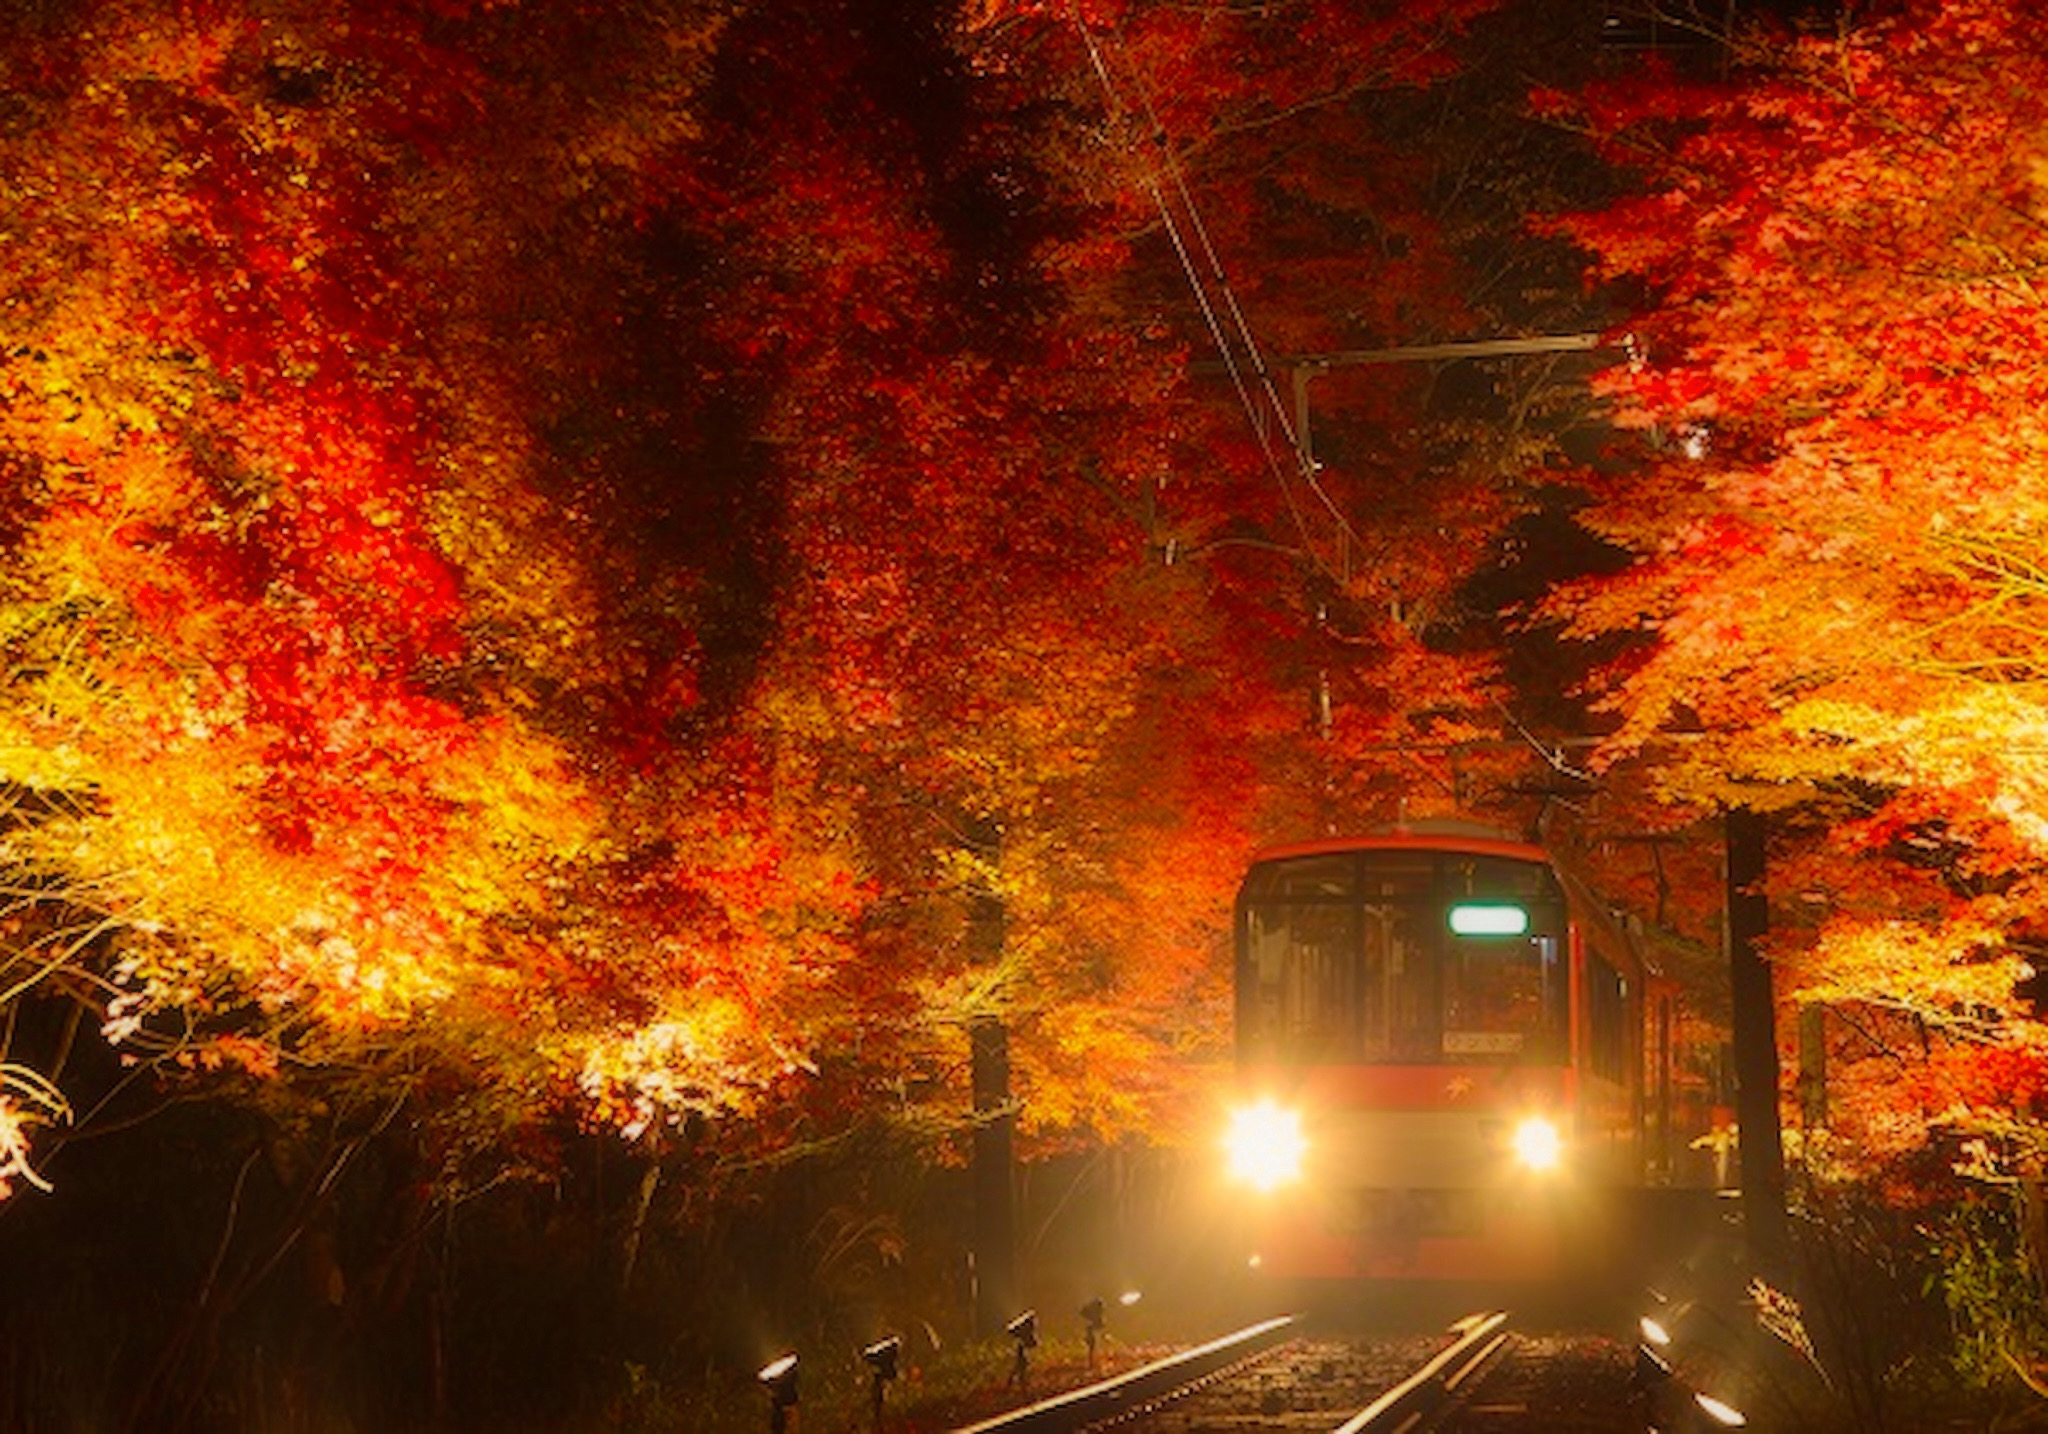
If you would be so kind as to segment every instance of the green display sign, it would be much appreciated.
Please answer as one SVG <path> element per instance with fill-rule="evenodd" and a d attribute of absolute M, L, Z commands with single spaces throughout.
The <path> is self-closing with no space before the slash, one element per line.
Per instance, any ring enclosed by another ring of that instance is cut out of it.
<path fill-rule="evenodd" d="M 1511 903 L 1490 902 L 1486 903 L 1462 903 L 1451 906 L 1448 915 L 1450 931 L 1459 936 L 1506 936 L 1525 935 L 1529 929 L 1529 914 L 1525 907 Z"/>

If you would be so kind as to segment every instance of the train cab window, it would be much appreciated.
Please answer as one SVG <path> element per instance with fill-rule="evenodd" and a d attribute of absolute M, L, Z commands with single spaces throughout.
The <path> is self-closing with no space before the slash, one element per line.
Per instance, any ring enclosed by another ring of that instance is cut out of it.
<path fill-rule="evenodd" d="M 1333 854 L 1264 863 L 1254 869 L 1246 882 L 1245 897 L 1252 901 L 1348 899 L 1353 891 L 1355 861 L 1350 853 Z"/>
<path fill-rule="evenodd" d="M 1448 1057 L 1512 1057 L 1540 1061 L 1559 1061 L 1565 1049 L 1568 990 L 1560 936 L 1548 933 L 1488 935 L 1451 939 L 1445 953 L 1442 1052 Z"/>
<path fill-rule="evenodd" d="M 1569 1004 L 1563 895 L 1547 865 L 1440 851 L 1389 848 L 1354 852 L 1310 853 L 1259 864 L 1249 873 L 1239 901 L 1237 1019 L 1240 1057 L 1256 1060 L 1382 1064 L 1560 1061 L 1566 1056 Z"/>
<path fill-rule="evenodd" d="M 1483 857 L 1448 858 L 1441 890 L 1444 933 L 1442 1053 L 1446 1059 L 1500 1058 L 1549 1062 L 1565 1058 L 1570 993 L 1565 965 L 1565 924 L 1562 897 L 1548 868 L 1537 864 Z"/>
<path fill-rule="evenodd" d="M 1239 1022 L 1246 1054 L 1257 1058 L 1318 1061 L 1349 1060 L 1355 1040 L 1357 941 L 1351 907 L 1347 903 L 1253 907 L 1247 914 L 1245 959 L 1240 969 Z"/>
<path fill-rule="evenodd" d="M 1361 880 L 1362 951 L 1359 1058 L 1367 1062 L 1408 1062 L 1434 1059 L 1437 1039 L 1436 1000 L 1437 978 L 1427 917 L 1433 875 L 1428 860 L 1405 855 L 1395 859 L 1377 855 L 1367 865 Z"/>

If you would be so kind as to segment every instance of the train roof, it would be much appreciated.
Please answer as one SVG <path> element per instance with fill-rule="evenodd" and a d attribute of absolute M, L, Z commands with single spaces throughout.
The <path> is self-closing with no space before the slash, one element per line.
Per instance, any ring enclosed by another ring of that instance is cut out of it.
<path fill-rule="evenodd" d="M 1269 846 L 1254 853 L 1253 862 L 1368 850 L 1438 850 L 1550 863 L 1550 855 L 1543 848 L 1498 830 L 1467 823 L 1417 823 L 1348 835 L 1319 838 Z"/>

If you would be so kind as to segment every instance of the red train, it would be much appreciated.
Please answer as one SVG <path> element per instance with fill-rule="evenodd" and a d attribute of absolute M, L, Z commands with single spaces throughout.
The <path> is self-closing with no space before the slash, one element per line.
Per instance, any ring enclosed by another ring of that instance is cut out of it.
<path fill-rule="evenodd" d="M 1467 827 L 1298 843 L 1262 852 L 1243 879 L 1235 911 L 1238 1096 L 1226 1147 L 1233 1175 L 1251 1189 L 1257 1263 L 1277 1276 L 1318 1279 L 1541 1280 L 1563 1273 L 1616 1220 L 1614 1194 L 1698 1176 L 1710 1120 L 1705 1098 L 1681 1086 L 1678 991 L 1649 968 L 1609 912 L 1535 846 Z"/>

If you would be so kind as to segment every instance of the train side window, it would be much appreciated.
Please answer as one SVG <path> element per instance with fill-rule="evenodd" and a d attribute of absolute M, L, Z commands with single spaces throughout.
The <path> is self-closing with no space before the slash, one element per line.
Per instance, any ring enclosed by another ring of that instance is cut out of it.
<path fill-rule="evenodd" d="M 1625 977 L 1595 952 L 1586 963 L 1586 975 L 1590 1041 L 1589 1064 L 1594 1074 L 1609 1080 L 1624 1081 L 1628 1077 L 1631 1058 L 1629 1032 L 1627 983 Z"/>

